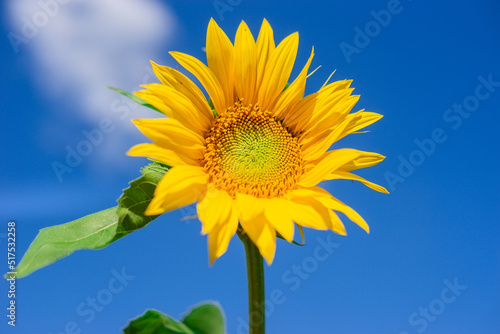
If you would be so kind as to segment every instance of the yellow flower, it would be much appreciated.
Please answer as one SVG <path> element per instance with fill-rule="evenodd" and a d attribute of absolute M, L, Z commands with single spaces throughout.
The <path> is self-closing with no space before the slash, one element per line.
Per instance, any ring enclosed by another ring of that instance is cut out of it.
<path fill-rule="evenodd" d="M 359 98 L 352 95 L 351 80 L 342 80 L 325 85 L 316 93 L 303 97 L 308 70 L 314 54 L 313 50 L 308 61 L 296 79 L 286 88 L 298 50 L 298 33 L 293 33 L 276 46 L 270 24 L 264 20 L 256 42 L 245 22 L 241 23 L 236 33 L 234 46 L 212 18 L 208 26 L 206 49 L 208 66 L 192 56 L 177 52 L 171 52 L 172 56 L 200 81 L 213 103 L 213 111 L 202 92 L 192 81 L 175 69 L 151 63 L 161 83 L 145 85 L 145 90 L 134 93 L 163 112 L 169 118 L 133 120 L 139 129 L 154 142 L 134 146 L 127 154 L 134 156 L 145 156 L 172 166 L 159 183 L 145 215 L 157 215 L 196 202 L 198 215 L 202 223 L 202 234 L 208 234 L 209 257 L 211 263 L 226 251 L 230 240 L 240 225 L 270 265 L 274 258 L 277 232 L 286 240 L 293 241 L 295 225 L 346 234 L 345 228 L 335 211 L 342 213 L 369 233 L 369 227 L 360 215 L 317 185 L 320 181 L 335 179 L 357 180 L 377 191 L 387 193 L 386 189 L 350 172 L 354 170 L 375 165 L 384 159 L 380 154 L 350 149 L 328 150 L 334 142 L 373 123 L 383 116 L 375 113 L 362 111 L 349 113 Z"/>

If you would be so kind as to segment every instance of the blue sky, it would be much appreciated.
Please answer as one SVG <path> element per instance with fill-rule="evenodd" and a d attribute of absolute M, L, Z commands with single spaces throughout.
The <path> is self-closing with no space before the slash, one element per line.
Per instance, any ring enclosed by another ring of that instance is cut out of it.
<path fill-rule="evenodd" d="M 300 247 L 278 240 L 276 260 L 265 270 L 268 306 L 267 333 L 494 333 L 500 326 L 500 252 L 498 150 L 498 125 L 500 121 L 500 40 L 499 5 L 494 1 L 433 2 L 424 0 L 319 2 L 226 0 L 214 1 L 89 1 L 3 1 L 0 67 L 2 71 L 0 190 L 0 246 L 5 253 L 7 221 L 17 221 L 17 257 L 21 258 L 40 228 L 66 222 L 115 205 L 117 197 L 148 160 L 124 155 L 128 148 L 145 140 L 128 120 L 155 115 L 120 98 L 102 85 L 118 86 L 131 92 L 141 84 L 155 81 L 149 69 L 149 60 L 169 66 L 177 66 L 167 51 L 183 51 L 205 60 L 203 49 L 207 23 L 212 16 L 232 39 L 241 20 L 245 20 L 256 36 L 263 17 L 272 24 L 277 42 L 297 30 L 300 35 L 299 53 L 292 77 L 298 74 L 314 44 L 316 54 L 312 67 L 323 65 L 309 80 L 306 94 L 317 90 L 335 68 L 334 80 L 350 78 L 361 97 L 356 108 L 382 113 L 384 118 L 369 128 L 370 132 L 343 139 L 338 146 L 378 152 L 387 156 L 384 162 L 359 174 L 390 189 L 391 195 L 382 195 L 351 181 L 328 181 L 322 186 L 363 215 L 372 228 L 369 236 L 346 219 L 347 237 L 306 229 L 307 247 Z M 180 219 L 195 212 L 191 206 L 163 215 L 148 226 L 99 251 L 78 252 L 17 282 L 18 320 L 14 330 L 2 314 L 1 333 L 117 333 L 133 318 L 152 307 L 178 318 L 193 304 L 214 299 L 224 307 L 228 334 L 246 333 L 246 279 L 243 246 L 235 236 L 227 253 L 210 268 L 205 237 L 200 235 L 200 222 Z M 66 173 L 58 175 L 53 168 L 54 162 L 64 163 L 69 150 L 76 150 L 90 131 L 103 128 L 109 131 Z M 7 283 L 0 283 L 2 309 L 7 306 Z M 122 286 L 110 294 L 110 284 L 118 274 Z M 19 45 L 12 44 L 12 34 L 25 37 Z M 101 301 L 93 312 L 91 302 L 99 297 Z M 34 22 L 41 26 L 25 27 Z"/>

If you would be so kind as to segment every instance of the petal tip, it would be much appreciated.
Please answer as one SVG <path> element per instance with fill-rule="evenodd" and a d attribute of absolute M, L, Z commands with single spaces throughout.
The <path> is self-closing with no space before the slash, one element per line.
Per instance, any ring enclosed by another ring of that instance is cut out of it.
<path fill-rule="evenodd" d="M 151 203 L 145 211 L 144 210 L 144 215 L 149 216 L 151 216 L 160 215 L 164 213 L 164 210 L 160 209 L 162 208 L 157 208 L 151 207 Z"/>

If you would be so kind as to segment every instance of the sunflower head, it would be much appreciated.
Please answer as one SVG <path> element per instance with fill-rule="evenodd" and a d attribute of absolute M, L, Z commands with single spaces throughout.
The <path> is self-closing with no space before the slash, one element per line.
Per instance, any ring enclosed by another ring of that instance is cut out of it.
<path fill-rule="evenodd" d="M 129 155 L 150 157 L 172 167 L 157 185 L 154 196 L 146 211 L 146 215 L 155 215 L 197 202 L 198 216 L 202 223 L 202 233 L 208 234 L 210 263 L 226 251 L 229 242 L 240 225 L 269 263 L 274 259 L 277 231 L 285 240 L 293 241 L 295 225 L 347 234 L 336 212 L 341 212 L 368 232 L 368 226 L 360 215 L 316 184 L 322 181 L 334 179 L 358 180 L 374 190 L 387 193 L 386 189 L 352 173 L 356 169 L 372 166 L 384 159 L 380 154 L 349 149 L 328 150 L 334 142 L 373 123 L 383 116 L 367 111 L 350 112 L 359 97 L 352 95 L 351 81 L 343 80 L 326 84 L 313 94 L 304 96 L 307 75 L 314 53 L 314 49 L 299 75 L 288 85 L 298 48 L 298 33 L 291 34 L 276 46 L 270 25 L 264 20 L 256 41 L 244 21 L 239 25 L 233 44 L 212 18 L 209 24 L 206 43 L 207 65 L 192 56 L 176 52 L 170 54 L 200 81 L 210 98 L 210 105 L 203 93 L 192 81 L 175 69 L 153 63 L 153 68 L 162 84 L 144 85 L 145 90 L 134 93 L 160 110 L 167 118 L 134 120 L 135 125 L 153 142 L 135 146 L 129 151 Z"/>

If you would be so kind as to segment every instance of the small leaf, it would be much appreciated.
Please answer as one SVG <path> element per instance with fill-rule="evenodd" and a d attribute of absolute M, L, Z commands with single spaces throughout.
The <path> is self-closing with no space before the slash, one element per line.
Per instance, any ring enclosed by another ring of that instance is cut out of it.
<path fill-rule="evenodd" d="M 130 182 L 130 187 L 124 190 L 123 194 L 118 200 L 119 205 L 117 211 L 119 218 L 116 234 L 114 241 L 130 233 L 147 225 L 158 216 L 147 216 L 143 214 L 153 197 L 155 189 L 157 184 L 170 167 L 159 162 L 155 162 L 146 166 L 141 170 L 142 176 L 134 181 Z"/>
<path fill-rule="evenodd" d="M 16 274 L 12 275 L 18 278 L 25 276 L 66 256 L 80 249 L 97 249 L 106 246 L 114 236 L 118 223 L 118 216 L 116 212 L 116 206 L 102 211 L 85 216 L 81 218 L 65 224 L 53 226 L 41 229 L 15 270 Z"/>
<path fill-rule="evenodd" d="M 148 310 L 145 314 L 131 321 L 128 326 L 124 330 L 124 334 L 197 334 L 184 324 L 175 320 L 170 317 L 155 310 Z"/>
<path fill-rule="evenodd" d="M 224 334 L 224 318 L 221 310 L 216 304 L 208 303 L 199 306 L 191 310 L 187 316 L 180 322 L 175 320 L 169 316 L 155 310 L 149 310 L 143 315 L 131 321 L 128 326 L 124 329 L 124 334 Z"/>
<path fill-rule="evenodd" d="M 149 108 L 161 113 L 161 111 L 155 107 L 144 100 L 136 96 L 121 89 L 113 87 L 107 86 L 106 87 L 125 96 L 129 98 L 133 101 L 138 104 Z"/>
<path fill-rule="evenodd" d="M 194 309 L 183 319 L 183 323 L 200 334 L 224 334 L 224 320 L 223 315 L 220 308 L 216 305 L 212 304 L 204 304 Z"/>

